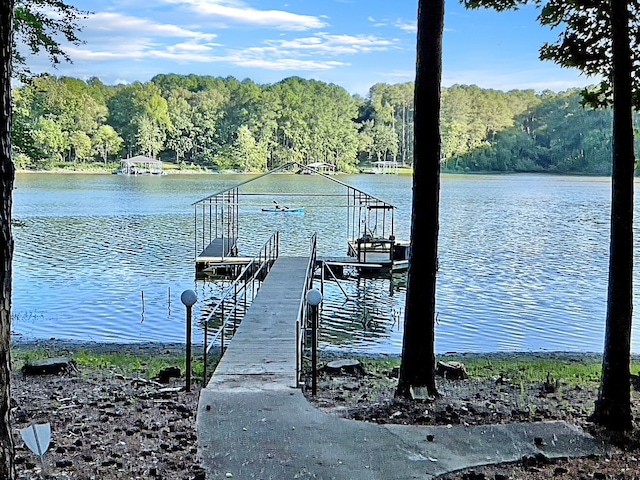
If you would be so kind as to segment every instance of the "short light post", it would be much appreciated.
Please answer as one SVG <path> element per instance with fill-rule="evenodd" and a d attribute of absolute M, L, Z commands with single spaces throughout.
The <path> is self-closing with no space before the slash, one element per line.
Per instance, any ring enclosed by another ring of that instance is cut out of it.
<path fill-rule="evenodd" d="M 181 301 L 186 307 L 186 381 L 186 391 L 191 392 L 191 367 L 192 345 L 192 335 L 191 331 L 192 327 L 192 306 L 197 302 L 197 294 L 192 290 L 184 290 L 181 295 Z"/>
<path fill-rule="evenodd" d="M 317 332 L 318 328 L 318 308 L 323 299 L 322 293 L 316 289 L 312 289 L 307 292 L 306 297 L 307 303 L 311 306 L 312 334 L 312 395 L 317 396 L 317 350 L 318 336 Z"/>

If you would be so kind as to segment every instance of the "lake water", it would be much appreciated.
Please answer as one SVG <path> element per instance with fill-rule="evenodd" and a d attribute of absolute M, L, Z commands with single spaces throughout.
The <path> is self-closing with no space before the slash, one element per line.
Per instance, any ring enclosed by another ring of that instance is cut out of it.
<path fill-rule="evenodd" d="M 172 175 L 160 178 L 107 175 L 18 174 L 14 194 L 15 246 L 13 299 L 14 335 L 25 339 L 44 338 L 124 342 L 161 341 L 184 342 L 184 308 L 178 299 L 183 289 L 192 288 L 199 294 L 193 317 L 201 319 L 220 287 L 194 279 L 194 201 L 250 178 L 242 175 Z M 538 175 L 478 176 L 444 176 L 442 182 L 436 344 L 437 351 L 601 351 L 606 305 L 609 228 L 610 179 Z M 326 348 L 397 354 L 401 352 L 406 275 L 395 275 L 390 279 L 351 278 L 339 281 L 349 300 L 333 282 L 327 282 L 322 322 L 322 346 Z M 248 196 L 240 211 L 240 254 L 252 255 L 275 229 L 281 231 L 282 255 L 307 254 L 309 234 L 318 231 L 320 255 L 346 255 L 346 216 L 343 205 L 307 196 L 295 200 L 306 209 L 304 215 L 261 214 L 259 206 L 270 203 L 272 197 Z M 392 175 L 338 176 L 340 180 L 398 206 L 395 218 L 396 238 L 409 238 L 412 178 Z M 287 192 L 326 193 L 338 187 L 326 180 L 315 176 L 274 175 L 247 188 L 287 199 Z M 640 336 L 636 320 L 632 341 L 634 353 L 640 353 Z M 199 342 L 201 333 L 195 330 L 194 339 Z"/>

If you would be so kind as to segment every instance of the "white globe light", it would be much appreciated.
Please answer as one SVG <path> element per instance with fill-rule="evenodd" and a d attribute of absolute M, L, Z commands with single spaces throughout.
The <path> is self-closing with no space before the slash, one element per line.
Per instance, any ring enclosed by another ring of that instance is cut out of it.
<path fill-rule="evenodd" d="M 181 300 L 184 305 L 188 307 L 189 307 L 193 306 L 196 302 L 197 301 L 197 297 L 196 293 L 192 290 L 186 290 L 182 292 L 181 296 Z"/>
<path fill-rule="evenodd" d="M 312 289 L 307 292 L 306 297 L 308 303 L 312 306 L 317 306 L 322 302 L 323 298 L 322 294 L 316 289 Z"/>

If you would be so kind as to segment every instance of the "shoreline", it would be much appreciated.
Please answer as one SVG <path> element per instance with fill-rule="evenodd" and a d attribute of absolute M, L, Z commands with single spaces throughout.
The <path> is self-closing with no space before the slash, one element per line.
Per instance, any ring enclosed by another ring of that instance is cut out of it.
<path fill-rule="evenodd" d="M 186 344 L 181 342 L 157 342 L 153 341 L 137 342 L 103 342 L 90 340 L 46 339 L 29 339 L 11 338 L 11 348 L 18 350 L 50 350 L 59 352 L 66 351 L 74 352 L 84 350 L 103 354 L 116 353 L 124 353 L 136 355 L 151 355 L 159 352 L 180 354 L 185 352 Z M 463 352 L 447 352 L 436 354 L 436 359 L 480 359 L 484 358 L 499 359 L 527 358 L 568 360 L 577 359 L 602 359 L 602 352 L 577 352 L 557 350 L 558 351 Z M 320 359 L 326 359 L 354 357 L 369 359 L 401 359 L 401 354 L 390 354 L 367 352 L 328 350 L 318 349 Z M 200 343 L 191 345 L 194 355 L 202 354 L 203 348 Z M 632 360 L 640 362 L 640 354 L 632 354 Z"/>

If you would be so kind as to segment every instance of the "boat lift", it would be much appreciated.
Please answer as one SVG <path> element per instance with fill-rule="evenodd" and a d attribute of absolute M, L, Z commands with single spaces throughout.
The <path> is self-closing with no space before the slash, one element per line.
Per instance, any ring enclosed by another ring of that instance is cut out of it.
<path fill-rule="evenodd" d="M 271 193 L 242 192 L 243 187 L 275 173 L 292 172 L 318 175 L 345 188 L 345 194 L 320 194 L 315 196 L 345 197 L 346 203 L 347 257 L 320 259 L 328 265 L 341 270 L 346 266 L 355 266 L 359 269 L 369 271 L 383 270 L 391 271 L 408 267 L 409 242 L 397 242 L 394 233 L 394 206 L 378 198 L 311 167 L 297 162 L 291 162 L 261 175 L 204 198 L 194 203 L 194 254 L 197 274 L 221 274 L 234 276 L 252 259 L 238 256 L 239 209 L 241 198 L 248 196 L 271 196 Z M 303 193 L 295 196 L 311 196 Z"/>

